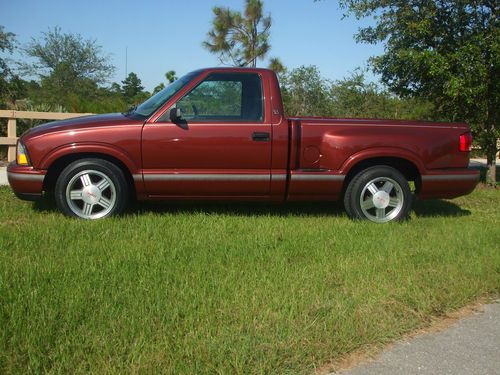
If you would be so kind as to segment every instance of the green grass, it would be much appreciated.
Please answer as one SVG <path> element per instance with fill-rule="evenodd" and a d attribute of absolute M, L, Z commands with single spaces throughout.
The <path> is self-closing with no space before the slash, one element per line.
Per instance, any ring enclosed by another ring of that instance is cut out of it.
<path fill-rule="evenodd" d="M 123 217 L 91 222 L 65 218 L 49 206 L 18 201 L 7 187 L 0 189 L 0 373 L 151 373 L 190 374 L 290 374 L 307 373 L 354 350 L 389 342 L 414 329 L 429 324 L 432 317 L 443 315 L 485 295 L 496 296 L 500 291 L 500 190 L 478 188 L 472 195 L 451 201 L 417 202 L 410 222 L 381 225 L 349 221 L 340 207 L 326 203 L 289 204 L 285 205 L 211 203 L 140 205 Z"/>

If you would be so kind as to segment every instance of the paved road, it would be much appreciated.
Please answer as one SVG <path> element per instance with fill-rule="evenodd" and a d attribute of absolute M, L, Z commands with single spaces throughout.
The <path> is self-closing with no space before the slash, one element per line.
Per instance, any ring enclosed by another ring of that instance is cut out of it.
<path fill-rule="evenodd" d="M 336 373 L 344 375 L 411 375 L 415 374 L 422 375 L 438 374 L 443 375 L 500 375 L 500 300 L 495 303 L 485 306 L 484 312 L 480 312 L 459 321 L 447 330 L 437 333 L 423 334 L 407 341 L 401 342 L 396 344 L 373 361 L 362 364 L 352 369 Z"/>
<path fill-rule="evenodd" d="M 476 158 L 474 159 L 470 159 L 470 163 L 469 166 L 472 167 L 486 167 L 487 163 L 487 161 L 486 159 Z M 500 159 L 496 159 L 496 163 L 497 167 L 500 166 Z"/>

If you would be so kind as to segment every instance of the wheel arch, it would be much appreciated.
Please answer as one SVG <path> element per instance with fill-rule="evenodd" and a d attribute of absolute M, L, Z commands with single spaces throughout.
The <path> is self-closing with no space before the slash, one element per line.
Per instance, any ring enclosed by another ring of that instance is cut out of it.
<path fill-rule="evenodd" d="M 415 193 L 419 193 L 421 186 L 421 171 L 417 165 L 414 162 L 403 157 L 393 156 L 384 156 L 382 157 L 371 157 L 363 158 L 349 165 L 343 185 L 343 192 L 344 194 L 347 187 L 354 177 L 362 171 L 375 166 L 389 166 L 399 171 L 404 176 L 407 181 L 413 181 L 415 185 Z"/>
<path fill-rule="evenodd" d="M 63 155 L 52 161 L 47 170 L 47 173 L 44 179 L 43 186 L 43 190 L 47 192 L 53 192 L 58 178 L 62 171 L 70 164 L 78 160 L 92 158 L 105 160 L 114 164 L 123 172 L 131 193 L 135 196 L 136 192 L 136 188 L 133 176 L 130 170 L 124 162 L 116 157 L 105 153 L 93 152 L 82 152 L 80 153 L 72 153 Z"/>

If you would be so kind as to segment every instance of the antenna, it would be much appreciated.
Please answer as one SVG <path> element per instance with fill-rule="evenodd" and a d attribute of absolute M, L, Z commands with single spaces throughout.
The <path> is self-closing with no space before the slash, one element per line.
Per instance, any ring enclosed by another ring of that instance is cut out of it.
<path fill-rule="evenodd" d="M 128 74 L 128 46 L 126 47 L 125 56 L 125 79 L 127 78 Z"/>

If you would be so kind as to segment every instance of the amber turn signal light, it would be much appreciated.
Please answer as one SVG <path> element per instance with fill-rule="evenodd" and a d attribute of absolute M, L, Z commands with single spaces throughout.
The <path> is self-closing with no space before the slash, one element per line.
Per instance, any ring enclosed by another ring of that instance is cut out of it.
<path fill-rule="evenodd" d="M 23 144 L 22 142 L 18 142 L 17 147 L 17 152 L 16 161 L 18 165 L 26 165 L 26 166 L 30 165 L 30 164 L 26 148 Z"/>

